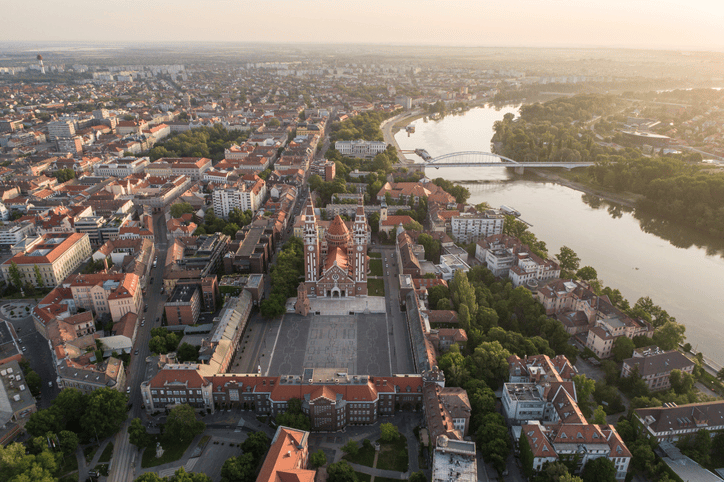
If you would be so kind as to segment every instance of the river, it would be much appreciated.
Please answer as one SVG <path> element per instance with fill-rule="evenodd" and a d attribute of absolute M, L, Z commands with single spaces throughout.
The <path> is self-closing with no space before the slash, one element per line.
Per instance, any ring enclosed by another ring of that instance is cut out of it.
<path fill-rule="evenodd" d="M 593 265 L 604 284 L 619 289 L 632 305 L 642 296 L 648 296 L 687 327 L 687 341 L 717 364 L 724 365 L 724 334 L 721 322 L 724 306 L 720 283 L 724 280 L 724 241 L 710 238 L 655 220 L 638 218 L 634 210 L 600 200 L 559 184 L 543 181 L 535 175 L 516 176 L 507 168 L 442 168 L 426 172 L 429 177 L 441 177 L 461 183 L 471 190 L 470 204 L 485 202 L 496 208 L 503 204 L 512 206 L 522 213 L 521 218 L 534 226 L 530 229 L 540 239 L 546 242 L 550 255 L 557 254 L 562 244 L 572 248 L 581 259 L 581 266 Z M 415 132 L 409 135 L 403 130 L 394 136 L 402 149 L 425 148 L 432 156 L 461 151 L 490 151 L 494 123 L 508 113 L 518 114 L 519 106 L 493 107 L 473 108 L 464 114 L 447 116 L 441 120 L 425 122 L 421 119 L 414 121 Z"/>

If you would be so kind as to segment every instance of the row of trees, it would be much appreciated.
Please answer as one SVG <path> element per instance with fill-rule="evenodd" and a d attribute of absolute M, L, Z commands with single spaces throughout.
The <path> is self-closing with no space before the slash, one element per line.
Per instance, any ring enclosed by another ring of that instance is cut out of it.
<path fill-rule="evenodd" d="M 216 216 L 212 209 L 207 210 L 202 223 L 197 228 L 193 235 L 202 235 L 211 234 L 219 232 L 229 236 L 233 238 L 241 228 L 251 223 L 253 218 L 253 214 L 250 210 L 242 211 L 238 208 L 234 208 L 229 212 L 228 221 L 220 217 Z"/>
<path fill-rule="evenodd" d="M 269 297 L 260 303 L 260 311 L 262 315 L 267 318 L 272 318 L 280 315 L 284 313 L 287 299 L 296 295 L 297 289 L 304 272 L 303 267 L 304 246 L 302 240 L 296 237 L 291 237 L 285 244 L 280 253 L 278 254 L 276 263 L 270 269 L 271 284 L 272 288 Z"/>

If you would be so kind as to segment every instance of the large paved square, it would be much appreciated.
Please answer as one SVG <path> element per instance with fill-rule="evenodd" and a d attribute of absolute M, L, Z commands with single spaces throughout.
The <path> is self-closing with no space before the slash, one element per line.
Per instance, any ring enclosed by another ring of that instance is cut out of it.
<path fill-rule="evenodd" d="M 271 361 L 269 375 L 301 374 L 304 368 L 334 368 L 345 369 L 350 374 L 391 375 L 390 352 L 387 320 L 385 314 L 367 314 L 326 316 L 322 315 L 310 315 L 306 317 L 294 314 L 288 314 L 284 317 Z"/>

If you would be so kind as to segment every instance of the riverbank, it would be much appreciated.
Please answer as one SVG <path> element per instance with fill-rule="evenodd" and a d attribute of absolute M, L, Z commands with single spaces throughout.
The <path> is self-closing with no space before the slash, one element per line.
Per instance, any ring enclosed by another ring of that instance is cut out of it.
<path fill-rule="evenodd" d="M 546 170 L 536 169 L 531 169 L 536 175 L 548 181 L 552 181 L 564 186 L 590 195 L 594 195 L 604 200 L 622 205 L 631 208 L 635 208 L 638 202 L 644 196 L 629 192 L 621 193 L 614 193 L 602 190 L 581 182 L 570 179 L 564 175 Z M 576 176 L 572 172 L 568 175 Z"/>

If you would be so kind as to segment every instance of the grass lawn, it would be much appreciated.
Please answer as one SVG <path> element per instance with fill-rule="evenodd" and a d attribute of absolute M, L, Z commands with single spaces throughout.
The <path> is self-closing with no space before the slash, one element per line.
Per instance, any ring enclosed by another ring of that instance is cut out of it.
<path fill-rule="evenodd" d="M 371 258 L 380 258 L 382 257 L 380 252 L 368 252 L 368 256 Z"/>
<path fill-rule="evenodd" d="M 148 468 L 176 461 L 181 458 L 190 445 L 191 441 L 185 442 L 176 442 L 172 444 L 162 442 L 163 454 L 160 458 L 156 458 L 156 447 L 155 442 L 160 441 L 157 437 L 150 446 L 150 447 L 144 450 L 142 458 L 142 468 Z"/>
<path fill-rule="evenodd" d="M 110 443 L 108 443 L 100 457 L 98 461 L 100 463 L 106 463 L 110 462 L 113 453 L 114 445 L 111 441 Z"/>
<path fill-rule="evenodd" d="M 67 474 L 78 470 L 78 462 L 77 458 L 74 453 L 67 456 L 63 459 L 61 464 L 57 473 L 60 475 Z M 75 478 L 77 481 L 77 476 Z"/>
<path fill-rule="evenodd" d="M 372 259 L 369 263 L 370 271 L 370 275 L 373 276 L 383 276 L 383 271 L 382 260 L 380 259 Z"/>
<path fill-rule="evenodd" d="M 359 472 L 355 472 L 356 475 L 359 482 L 370 482 L 372 477 L 368 474 L 363 473 Z M 374 479 L 379 479 L 379 476 Z"/>
<path fill-rule="evenodd" d="M 400 436 L 397 441 L 390 443 L 384 443 L 380 440 L 377 441 L 381 444 L 381 450 L 378 459 L 376 468 L 386 470 L 391 470 L 401 472 L 406 472 L 408 468 L 409 462 L 406 437 Z"/>
<path fill-rule="evenodd" d="M 87 463 L 90 463 L 95 455 L 100 446 L 96 445 L 91 445 L 93 446 L 86 447 L 83 451 Z"/>
<path fill-rule="evenodd" d="M 350 462 L 355 463 L 369 467 L 373 467 L 375 452 L 374 447 L 365 448 L 360 444 L 359 450 L 356 456 L 352 456 L 347 453 L 342 458 Z"/>
<path fill-rule="evenodd" d="M 59 482 L 78 482 L 79 480 L 79 475 L 76 473 L 72 474 L 70 474 L 63 477 L 59 479 Z"/>
<path fill-rule="evenodd" d="M 400 482 L 401 479 L 395 479 L 391 478 L 381 477 L 376 476 L 375 478 L 375 482 Z"/>
<path fill-rule="evenodd" d="M 368 296 L 385 296 L 384 285 L 384 279 L 369 279 L 368 282 Z"/>

